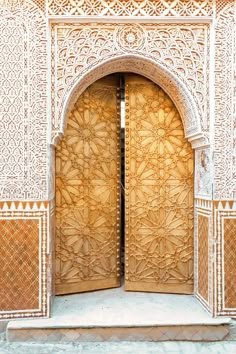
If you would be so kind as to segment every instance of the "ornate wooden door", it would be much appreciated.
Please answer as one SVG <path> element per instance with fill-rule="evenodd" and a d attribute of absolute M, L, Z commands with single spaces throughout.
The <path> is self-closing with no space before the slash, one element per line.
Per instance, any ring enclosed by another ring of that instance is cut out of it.
<path fill-rule="evenodd" d="M 125 284 L 126 290 L 147 291 L 173 293 L 193 293 L 193 152 L 190 145 L 185 138 L 182 122 L 177 110 L 172 101 L 161 88 L 148 80 L 136 75 L 127 75 L 126 80 L 126 161 L 125 193 L 126 197 L 126 235 Z"/>
<path fill-rule="evenodd" d="M 69 117 L 65 135 L 56 151 L 56 294 L 72 293 L 119 286 L 120 282 L 119 264 L 120 256 L 119 236 L 120 228 L 119 224 L 120 182 L 120 117 L 119 98 L 117 94 L 118 78 L 112 76 L 100 80 L 92 85 L 81 95 Z"/>

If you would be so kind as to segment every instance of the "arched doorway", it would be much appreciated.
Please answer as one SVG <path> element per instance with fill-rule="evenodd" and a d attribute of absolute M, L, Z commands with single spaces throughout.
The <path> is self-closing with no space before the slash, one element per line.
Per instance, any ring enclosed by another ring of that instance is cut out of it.
<path fill-rule="evenodd" d="M 183 125 L 177 109 L 168 95 L 157 84 L 137 75 L 125 74 L 121 76 L 125 82 L 124 90 L 125 114 L 125 144 L 124 189 L 125 201 L 124 205 L 125 224 L 125 282 L 127 290 L 182 293 L 193 293 L 193 152 L 184 135 Z M 111 75 L 94 83 L 81 94 L 69 116 L 65 135 L 58 147 L 56 155 L 57 189 L 56 205 L 57 211 L 56 290 L 57 294 L 85 291 L 120 286 L 120 227 L 124 222 L 120 217 L 120 181 L 122 173 L 121 169 L 120 122 L 120 97 L 123 89 L 119 75 Z"/>

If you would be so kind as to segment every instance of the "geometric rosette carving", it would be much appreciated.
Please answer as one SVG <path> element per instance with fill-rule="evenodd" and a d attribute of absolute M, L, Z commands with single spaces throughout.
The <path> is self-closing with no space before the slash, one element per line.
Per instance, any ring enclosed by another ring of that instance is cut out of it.
<path fill-rule="evenodd" d="M 119 194 L 120 190 L 119 183 L 119 133 L 119 110 L 117 92 L 117 78 L 107 78 L 90 86 L 79 98 L 69 117 L 65 135 L 58 147 L 56 153 L 56 288 L 57 293 L 81 291 L 105 287 L 119 285 Z"/>
<path fill-rule="evenodd" d="M 128 101 L 126 119 L 126 192 L 126 258 L 128 262 L 126 266 L 126 278 L 128 282 L 127 290 L 140 290 L 185 293 L 192 293 L 193 289 L 193 151 L 185 137 L 182 122 L 178 112 L 172 101 L 161 88 L 149 81 L 138 76 L 131 75 L 126 81 L 126 97 Z"/>

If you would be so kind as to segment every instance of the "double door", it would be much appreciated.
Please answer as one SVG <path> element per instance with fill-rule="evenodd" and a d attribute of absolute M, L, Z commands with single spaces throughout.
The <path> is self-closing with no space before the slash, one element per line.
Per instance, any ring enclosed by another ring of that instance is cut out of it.
<path fill-rule="evenodd" d="M 69 116 L 65 135 L 56 151 L 56 250 L 55 281 L 57 294 L 73 293 L 120 286 L 121 270 L 121 227 L 125 223 L 124 237 L 125 241 L 125 289 L 132 291 L 144 291 L 174 293 L 192 293 L 193 289 L 193 152 L 190 145 L 184 136 L 182 121 L 175 106 L 167 94 L 158 86 L 141 76 L 130 74 L 124 74 L 124 83 L 125 122 L 124 147 L 121 146 L 121 107 L 120 79 L 118 75 L 111 75 L 92 84 L 79 98 Z M 122 172 L 121 155 L 122 147 L 125 152 L 124 170 Z M 122 185 L 124 189 L 121 193 L 121 178 L 122 173 L 125 177 Z M 121 213 L 121 198 L 124 194 L 123 213 Z"/>

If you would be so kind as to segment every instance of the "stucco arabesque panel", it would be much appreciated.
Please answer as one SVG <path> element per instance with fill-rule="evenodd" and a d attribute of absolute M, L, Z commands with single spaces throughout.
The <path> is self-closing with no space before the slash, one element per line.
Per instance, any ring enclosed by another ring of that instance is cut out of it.
<path fill-rule="evenodd" d="M 48 11 L 50 16 L 63 16 L 61 15 L 70 16 L 212 16 L 213 10 L 214 0 L 191 0 L 187 1 L 177 0 L 168 1 L 164 0 L 154 0 L 156 1 L 148 0 L 115 0 L 111 1 L 107 0 L 98 0 L 94 1 L 88 0 L 82 0 L 78 1 L 68 0 L 64 1 L 58 0 L 48 0 Z"/>
<path fill-rule="evenodd" d="M 230 0 L 219 14 L 217 20 L 216 29 L 215 56 L 216 60 L 215 69 L 215 81 L 216 85 L 215 90 L 215 135 L 214 168 L 215 172 L 214 181 L 214 199 L 235 199 L 236 191 L 236 172 L 235 163 L 236 159 L 235 142 L 235 132 L 236 124 L 235 115 L 236 109 L 235 104 L 235 77 L 236 73 L 235 66 L 235 30 L 236 24 L 235 20 L 236 4 L 235 0 Z"/>
<path fill-rule="evenodd" d="M 62 134 L 64 129 L 63 118 L 64 107 L 73 87 L 79 79 L 92 69 L 101 64 L 113 59 L 133 55 L 141 58 L 145 58 L 167 70 L 179 81 L 179 85 L 187 89 L 193 98 L 197 110 L 200 117 L 201 125 L 200 130 L 208 133 L 209 123 L 207 118 L 209 107 L 208 94 L 209 50 L 209 24 L 121 24 L 88 24 L 78 24 L 70 23 L 66 24 L 52 24 L 52 57 L 56 67 L 52 67 L 53 78 L 52 87 L 56 91 L 53 100 L 52 114 L 53 132 L 52 141 L 58 135 Z M 194 120 L 194 114 L 189 114 L 184 123 L 187 135 L 195 133 L 199 128 Z M 165 90 L 171 83 L 163 84 Z M 116 65 L 112 72 L 118 71 Z M 188 100 L 187 95 L 184 100 Z"/>
<path fill-rule="evenodd" d="M 47 163 L 46 157 L 47 139 L 46 92 L 47 87 L 46 76 L 46 18 L 42 11 L 30 0 L 3 1 L 0 6 L 0 25 L 1 29 L 0 40 L 0 63 L 0 98 L 0 155 L 2 159 L 0 169 L 0 200 L 14 200 L 45 199 L 47 186 L 46 185 Z"/>

